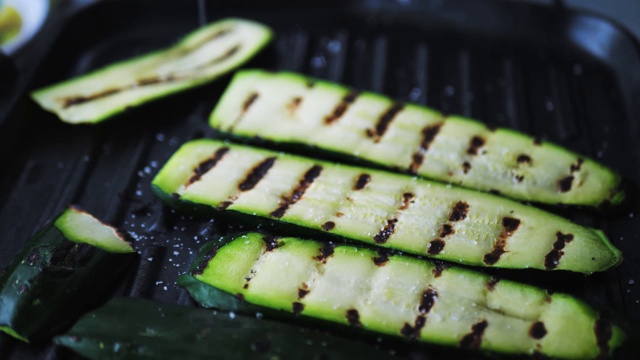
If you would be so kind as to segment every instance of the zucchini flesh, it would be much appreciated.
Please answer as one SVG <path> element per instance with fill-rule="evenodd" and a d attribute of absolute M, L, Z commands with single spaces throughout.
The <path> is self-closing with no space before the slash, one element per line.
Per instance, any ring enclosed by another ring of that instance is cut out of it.
<path fill-rule="evenodd" d="M 241 19 L 229 18 L 212 23 L 189 34 L 174 46 L 112 64 L 85 75 L 55 84 L 32 92 L 32 98 L 45 109 L 57 114 L 60 119 L 71 124 L 86 123 L 96 123 L 133 107 L 155 99 L 209 82 L 245 63 L 271 41 L 272 31 L 263 24 Z"/>
<path fill-rule="evenodd" d="M 362 248 L 290 238 L 279 238 L 250 232 L 201 253 L 190 276 L 196 280 L 219 289 L 252 304 L 409 339 L 459 347 L 508 353 L 541 354 L 554 357 L 583 359 L 607 356 L 623 342 L 624 332 L 601 317 L 586 304 L 570 296 L 558 293 L 550 294 L 542 289 L 512 281 L 500 280 L 471 270 L 453 267 L 445 268 L 424 260 Z"/>
<path fill-rule="evenodd" d="M 134 254 L 134 248 L 113 228 L 100 222 L 89 214 L 75 207 L 71 207 L 61 214 L 54 223 L 47 226 L 35 235 L 0 275 L 0 330 L 16 338 L 26 342 L 42 339 L 63 329 L 71 323 L 89 307 L 102 300 L 106 289 L 115 282 L 128 265 Z"/>
<path fill-rule="evenodd" d="M 90 359 L 210 359 L 214 358 L 229 359 L 308 359 L 310 354 L 317 354 L 317 358 L 328 359 L 350 359 L 356 356 L 369 356 L 375 358 L 391 358 L 375 348 L 355 342 L 285 324 L 241 316 L 230 317 L 227 313 L 215 313 L 209 310 L 181 306 L 134 298 L 114 298 L 102 307 L 84 316 L 65 334 L 54 339 L 56 343 L 65 346 Z"/>
<path fill-rule="evenodd" d="M 236 74 L 210 117 L 210 127 L 241 137 L 262 139 L 280 143 L 304 144 L 357 158 L 405 172 L 484 191 L 494 191 L 515 199 L 545 203 L 596 206 L 607 203 L 616 204 L 623 200 L 624 194 L 620 189 L 620 177 L 609 169 L 592 160 L 550 143 L 540 142 L 516 131 L 505 129 L 491 129 L 477 121 L 457 116 L 448 116 L 423 106 L 401 103 L 378 94 L 354 91 L 344 86 L 308 78 L 294 73 L 271 73 L 259 70 L 246 70 Z"/>
<path fill-rule="evenodd" d="M 332 163 L 212 140 L 201 139 L 184 144 L 163 167 L 152 183 L 155 193 L 170 204 L 192 204 L 271 219 L 363 242 L 465 264 L 509 268 L 530 268 L 550 270 L 568 270 L 585 273 L 606 270 L 621 262 L 622 256 L 601 231 L 581 226 L 553 214 L 500 197 L 398 174 Z"/>

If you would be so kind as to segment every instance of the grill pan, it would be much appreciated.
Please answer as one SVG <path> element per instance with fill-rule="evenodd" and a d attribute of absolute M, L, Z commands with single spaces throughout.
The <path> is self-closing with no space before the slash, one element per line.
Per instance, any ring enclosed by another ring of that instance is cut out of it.
<path fill-rule="evenodd" d="M 102 219 L 128 231 L 141 251 L 140 259 L 113 293 L 195 306 L 186 292 L 175 285 L 178 275 L 184 272 L 204 241 L 221 234 L 253 229 L 243 224 L 184 216 L 162 205 L 148 185 L 161 166 L 182 143 L 195 138 L 213 136 L 207 124 L 208 115 L 230 79 L 229 75 L 212 84 L 132 110 L 108 123 L 97 126 L 68 126 L 37 107 L 23 91 L 54 83 L 115 61 L 169 45 L 201 24 L 202 18 L 211 21 L 232 15 L 261 21 L 275 28 L 276 38 L 270 47 L 245 67 L 295 71 L 436 108 L 444 112 L 477 118 L 491 125 L 515 128 L 590 156 L 619 171 L 626 180 L 629 201 L 618 209 L 602 212 L 571 208 L 545 207 L 581 224 L 602 229 L 624 254 L 626 262 L 612 271 L 587 277 L 577 274 L 486 270 L 501 277 L 523 281 L 580 297 L 615 320 L 636 338 L 640 328 L 640 209 L 637 200 L 640 167 L 640 47 L 630 34 L 609 20 L 590 14 L 517 2 L 468 0 L 307 2 L 279 1 L 255 4 L 245 1 L 207 3 L 206 10 L 195 1 L 100 1 L 59 22 L 59 34 L 44 57 L 31 57 L 20 67 L 35 70 L 35 76 L 13 76 L 14 69 L 1 58 L 3 81 L 11 77 L 11 87 L 0 85 L 0 117 L 0 148 L 0 234 L 0 268 L 4 268 L 34 232 L 69 203 L 80 205 Z M 410 359 L 442 359 L 456 357 L 484 359 L 486 355 L 400 341 L 377 341 L 373 338 L 362 340 Z M 25 345 L 0 334 L 0 359 L 68 359 L 76 356 L 49 343 Z M 629 358 L 638 353 L 633 337 L 618 357 Z"/>

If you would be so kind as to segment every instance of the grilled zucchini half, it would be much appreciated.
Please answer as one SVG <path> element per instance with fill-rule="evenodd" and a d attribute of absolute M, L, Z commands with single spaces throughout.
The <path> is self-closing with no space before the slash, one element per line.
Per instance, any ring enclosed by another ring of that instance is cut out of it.
<path fill-rule="evenodd" d="M 74 124 L 85 123 L 97 123 L 131 108 L 155 99 L 209 82 L 238 67 L 247 61 L 263 48 L 272 38 L 272 31 L 263 24 L 241 19 L 230 18 L 218 21 L 192 32 L 175 45 L 171 47 L 115 63 L 82 76 L 51 85 L 33 92 L 31 97 L 45 109 L 57 114 L 62 121 Z"/>
<path fill-rule="evenodd" d="M 186 206 L 195 204 L 204 209 L 226 211 L 275 220 L 285 223 L 376 245 L 471 265 L 510 268 L 529 268 L 549 270 L 566 270 L 589 273 L 608 269 L 622 262 L 622 256 L 601 231 L 581 226 L 556 215 L 497 196 L 442 184 L 404 175 L 333 163 L 214 140 L 200 139 L 184 144 L 162 168 L 152 183 L 155 193 L 170 204 Z"/>
<path fill-rule="evenodd" d="M 226 310 L 236 310 L 229 298 L 269 308 L 408 339 L 464 348 L 518 354 L 541 354 L 557 358 L 582 359 L 606 357 L 623 342 L 624 333 L 578 299 L 559 293 L 550 294 L 542 289 L 516 282 L 497 279 L 468 269 L 449 267 L 416 258 L 351 246 L 250 233 L 205 245 L 191 272 L 180 280 L 201 305 Z M 219 291 L 229 294 L 226 298 Z"/>
<path fill-rule="evenodd" d="M 48 225 L 34 236 L 0 275 L 0 330 L 16 338 L 27 342 L 42 339 L 54 334 L 68 326 L 89 307 L 97 305 L 110 287 L 120 277 L 136 253 L 124 236 L 111 226 L 102 223 L 91 215 L 75 207 L 70 207 L 57 218 L 54 223 Z"/>
<path fill-rule="evenodd" d="M 514 199 L 544 203 L 595 206 L 620 203 L 624 197 L 619 176 L 599 163 L 551 143 L 541 142 L 521 133 L 506 129 L 492 129 L 477 121 L 457 116 L 447 116 L 426 107 L 398 102 L 378 94 L 355 91 L 344 86 L 314 79 L 288 72 L 272 73 L 259 70 L 246 70 L 236 74 L 226 91 L 210 116 L 210 127 L 243 138 L 258 138 L 278 143 L 303 144 L 346 156 L 356 158 L 404 172 L 480 190 L 498 192 Z"/>

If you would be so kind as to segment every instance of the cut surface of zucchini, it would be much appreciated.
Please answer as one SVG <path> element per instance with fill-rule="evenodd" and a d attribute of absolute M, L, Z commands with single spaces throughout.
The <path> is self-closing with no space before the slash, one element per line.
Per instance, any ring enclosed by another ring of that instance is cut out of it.
<path fill-rule="evenodd" d="M 497 196 L 442 184 L 404 175 L 328 162 L 213 140 L 200 139 L 184 144 L 162 168 L 152 183 L 155 192 L 170 204 L 197 204 L 205 207 L 266 218 L 376 245 L 471 265 L 552 270 L 568 270 L 585 273 L 605 270 L 622 262 L 622 256 L 601 231 L 578 225 L 556 215 Z"/>
<path fill-rule="evenodd" d="M 568 295 L 557 293 L 551 294 L 542 289 L 516 282 L 497 279 L 471 270 L 435 264 L 425 260 L 352 246 L 250 233 L 212 246 L 205 246 L 192 268 L 191 276 L 201 282 L 221 290 L 248 303 L 404 338 L 457 347 L 518 354 L 542 354 L 553 357 L 579 359 L 605 357 L 623 342 L 624 332 L 601 317 L 586 304 Z M 225 303 L 213 304 L 197 295 L 196 301 L 227 311 Z"/>
<path fill-rule="evenodd" d="M 49 225 L 35 235 L 0 275 L 0 330 L 22 341 L 29 341 L 42 339 L 63 329 L 76 319 L 83 311 L 99 302 L 113 283 L 122 273 L 132 259 L 135 251 L 123 236 L 110 226 L 102 223 L 89 214 L 75 207 L 70 207 L 58 217 L 55 223 Z"/>
<path fill-rule="evenodd" d="M 209 82 L 245 63 L 265 46 L 272 38 L 272 31 L 262 24 L 247 20 L 231 18 L 218 21 L 190 33 L 174 46 L 115 63 L 82 76 L 51 85 L 33 92 L 32 98 L 45 109 L 54 113 L 62 120 L 69 123 L 96 123 L 140 104 Z"/>
<path fill-rule="evenodd" d="M 386 359 L 391 357 L 372 347 L 356 342 L 282 323 L 223 313 L 215 313 L 209 310 L 163 303 L 137 298 L 114 298 L 102 307 L 84 316 L 65 334 L 54 339 L 56 343 L 69 348 L 90 359 L 284 359 L 308 359 L 312 358 L 325 359 L 351 359 L 360 357 Z"/>
<path fill-rule="evenodd" d="M 245 70 L 236 74 L 209 118 L 211 127 L 240 137 L 264 139 L 271 142 L 302 144 L 361 159 L 397 170 L 484 191 L 493 191 L 515 199 L 545 203 L 591 206 L 620 203 L 625 196 L 620 187 L 620 177 L 609 169 L 592 160 L 550 143 L 538 141 L 531 137 L 509 129 L 492 129 L 477 121 L 457 116 L 448 116 L 426 107 L 398 102 L 378 94 L 355 91 L 344 86 L 314 79 L 288 72 L 272 73 L 259 70 Z"/>

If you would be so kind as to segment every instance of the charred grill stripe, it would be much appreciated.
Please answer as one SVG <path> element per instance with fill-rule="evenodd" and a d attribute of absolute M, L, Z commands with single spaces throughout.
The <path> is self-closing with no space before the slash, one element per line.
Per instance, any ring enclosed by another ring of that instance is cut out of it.
<path fill-rule="evenodd" d="M 214 248 L 206 253 L 202 259 L 198 264 L 195 269 L 192 273 L 194 275 L 201 275 L 204 271 L 208 265 L 211 259 L 213 259 L 217 253 L 218 248 Z"/>
<path fill-rule="evenodd" d="M 389 258 L 389 254 L 390 254 L 388 250 L 381 248 L 377 250 L 377 256 L 373 258 L 373 261 L 376 266 L 383 266 L 388 262 Z"/>
<path fill-rule="evenodd" d="M 279 245 L 278 241 L 279 237 L 267 235 L 264 235 L 262 239 L 265 244 L 267 252 L 271 251 L 277 248 Z"/>
<path fill-rule="evenodd" d="M 492 291 L 496 288 L 495 287 L 499 281 L 499 279 L 494 277 L 491 277 L 489 281 L 488 280 L 486 287 L 487 285 L 487 290 Z"/>
<path fill-rule="evenodd" d="M 416 317 L 413 327 L 409 323 L 405 323 L 403 327 L 400 331 L 403 336 L 409 339 L 414 340 L 420 337 L 421 328 L 422 329 L 426 323 L 426 318 L 421 315 Z"/>
<path fill-rule="evenodd" d="M 293 115 L 298 108 L 300 104 L 302 101 L 302 97 L 294 97 L 291 101 L 287 106 L 291 114 Z"/>
<path fill-rule="evenodd" d="M 405 104 L 399 103 L 395 103 L 390 107 L 379 117 L 375 127 L 375 129 L 368 129 L 366 132 L 367 135 L 372 138 L 374 142 L 379 142 L 386 132 L 389 125 L 397 115 L 397 114 L 403 110 Z"/>
<path fill-rule="evenodd" d="M 256 92 L 253 92 L 246 98 L 242 106 L 242 112 L 247 112 L 251 106 L 257 99 L 259 96 L 260 95 Z"/>
<path fill-rule="evenodd" d="M 509 217 L 504 217 L 502 220 L 502 230 L 498 238 L 494 244 L 492 251 L 484 255 L 483 262 L 488 265 L 493 265 L 498 262 L 502 254 L 506 253 L 505 248 L 508 240 L 518 228 L 520 224 L 520 220 L 515 218 Z"/>
<path fill-rule="evenodd" d="M 564 255 L 563 248 L 564 250 L 565 245 L 573 240 L 573 234 L 564 234 L 559 231 L 556 234 L 556 240 L 553 245 L 553 249 L 545 256 L 545 269 L 549 270 L 553 270 L 558 266 L 560 258 Z"/>
<path fill-rule="evenodd" d="M 441 239 L 435 239 L 430 242 L 427 250 L 428 254 L 432 255 L 436 255 L 440 253 L 443 249 L 444 248 L 446 243 Z"/>
<path fill-rule="evenodd" d="M 443 124 L 444 123 L 440 122 L 436 123 L 425 126 L 422 130 L 422 139 L 418 149 L 412 156 L 412 161 L 407 171 L 412 174 L 417 174 L 417 172 L 424 160 L 424 156 L 440 130 Z"/>
<path fill-rule="evenodd" d="M 310 291 L 305 289 L 299 288 L 298 291 L 298 300 L 300 300 L 304 298 Z"/>
<path fill-rule="evenodd" d="M 438 294 L 435 289 L 429 288 L 423 292 L 421 298 L 420 304 L 418 309 L 421 314 L 425 314 L 429 313 L 429 312 L 437 300 Z"/>
<path fill-rule="evenodd" d="M 359 314 L 357 310 L 355 309 L 350 309 L 346 311 L 346 318 L 349 325 L 355 327 L 361 327 L 363 326 L 359 319 Z"/>
<path fill-rule="evenodd" d="M 478 154 L 478 150 L 482 147 L 483 147 L 485 143 L 485 139 L 479 136 L 473 136 L 470 141 L 469 146 L 466 153 L 473 156 Z"/>
<path fill-rule="evenodd" d="M 393 218 L 388 220 L 387 219 L 387 224 L 381 229 L 379 233 L 375 235 L 373 239 L 376 243 L 381 244 L 383 244 L 387 242 L 389 238 L 395 231 L 395 227 L 398 220 L 399 219 Z"/>
<path fill-rule="evenodd" d="M 454 222 L 463 220 L 466 218 L 469 208 L 469 207 L 468 203 L 461 201 L 459 201 L 454 205 L 452 209 L 448 220 Z"/>
<path fill-rule="evenodd" d="M 357 179 L 353 188 L 355 191 L 364 189 L 367 185 L 370 182 L 371 178 L 369 174 L 364 173 L 359 175 Z"/>
<path fill-rule="evenodd" d="M 542 321 L 537 321 L 532 324 L 532 325 L 529 332 L 530 336 L 538 340 L 543 338 L 547 333 L 546 327 Z"/>
<path fill-rule="evenodd" d="M 408 208 L 412 202 L 412 201 L 415 197 L 415 194 L 408 192 L 404 193 L 403 192 L 402 198 L 403 196 L 401 207 L 400 205 L 399 210 L 404 210 L 408 209 Z"/>
<path fill-rule="evenodd" d="M 292 311 L 294 315 L 299 315 L 304 309 L 304 304 L 303 304 L 299 302 L 293 302 L 292 305 Z"/>
<path fill-rule="evenodd" d="M 460 342 L 460 347 L 467 349 L 478 349 L 481 345 L 484 332 L 488 326 L 487 320 L 483 320 L 471 326 L 472 332 L 464 336 Z"/>
<path fill-rule="evenodd" d="M 334 109 L 332 113 L 324 117 L 324 124 L 330 125 L 337 121 L 347 110 L 352 103 L 354 102 L 358 95 L 358 93 L 353 91 L 345 95 L 341 101 Z"/>
<path fill-rule="evenodd" d="M 447 263 L 440 261 L 436 260 L 432 262 L 434 263 L 434 268 L 432 271 L 434 278 L 437 278 L 441 276 L 443 271 L 451 267 L 451 265 Z"/>
<path fill-rule="evenodd" d="M 463 170 L 463 173 L 465 174 L 469 173 L 468 172 L 471 168 L 471 164 L 467 161 L 465 161 L 462 166 Z"/>
<path fill-rule="evenodd" d="M 321 226 L 324 231 L 330 231 L 335 228 L 336 225 L 335 222 L 331 221 L 327 221 Z"/>
<path fill-rule="evenodd" d="M 520 154 L 517 158 L 517 163 L 521 164 L 525 163 L 527 164 L 531 164 L 532 162 L 532 160 L 530 156 L 526 154 Z"/>
<path fill-rule="evenodd" d="M 334 252 L 335 246 L 336 245 L 331 242 L 325 242 L 320 250 L 320 254 L 313 259 L 315 259 L 322 262 L 325 262 L 327 258 L 329 258 Z"/>
<path fill-rule="evenodd" d="M 276 157 L 271 157 L 266 159 L 261 162 L 250 171 L 242 182 L 238 186 L 241 191 L 247 191 L 253 189 L 257 184 L 261 180 L 262 180 L 274 164 L 276 160 Z"/>
<path fill-rule="evenodd" d="M 576 172 L 580 170 L 582 165 L 584 161 L 584 159 L 580 158 L 578 158 L 575 164 L 571 164 L 570 169 L 570 171 L 571 173 Z"/>
<path fill-rule="evenodd" d="M 187 186 L 192 184 L 197 181 L 205 174 L 217 165 L 218 162 L 231 150 L 227 147 L 222 147 L 217 149 L 212 157 L 202 162 L 194 169 L 193 174 L 189 179 L 187 183 Z"/>
<path fill-rule="evenodd" d="M 308 170 L 306 172 L 303 177 L 292 191 L 289 196 L 283 197 L 280 202 L 278 207 L 274 211 L 269 214 L 276 218 L 281 218 L 286 212 L 290 206 L 298 202 L 302 197 L 306 191 L 320 174 L 323 168 L 319 165 L 314 165 Z"/>
<path fill-rule="evenodd" d="M 575 177 L 570 175 L 565 177 L 558 181 L 558 185 L 557 187 L 559 192 L 563 193 L 567 192 L 571 190 L 574 178 Z"/>
<path fill-rule="evenodd" d="M 601 317 L 596 320 L 594 326 L 594 330 L 597 344 L 600 350 L 599 358 L 608 358 L 609 354 L 609 341 L 611 338 L 613 333 L 611 323 L 605 319 Z"/>
<path fill-rule="evenodd" d="M 446 237 L 455 233 L 455 231 L 452 226 L 453 225 L 448 224 L 444 224 L 439 235 L 442 238 Z"/>
<path fill-rule="evenodd" d="M 223 61 L 227 59 L 235 54 L 240 50 L 241 46 L 240 44 L 236 44 L 221 55 L 205 63 L 199 65 L 189 70 L 200 70 L 212 65 L 214 65 Z"/>

